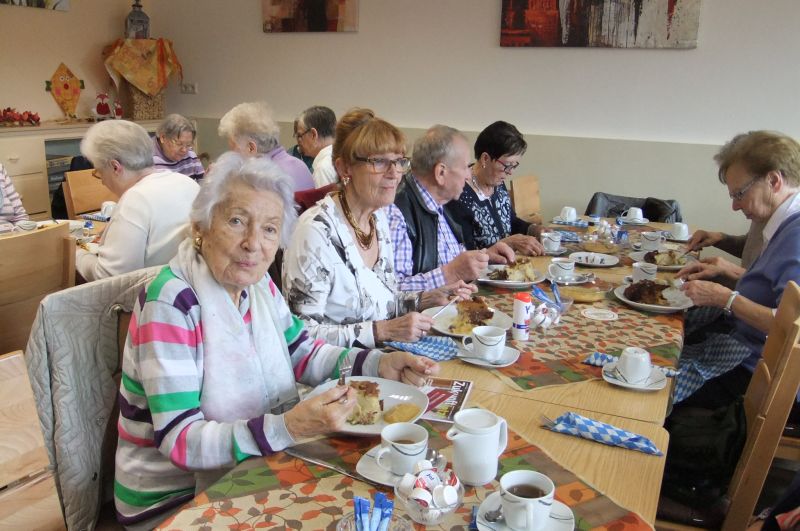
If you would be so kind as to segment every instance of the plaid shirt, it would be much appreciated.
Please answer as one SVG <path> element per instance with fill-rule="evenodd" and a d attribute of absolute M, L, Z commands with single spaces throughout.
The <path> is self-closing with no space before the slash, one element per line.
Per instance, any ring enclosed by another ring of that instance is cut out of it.
<path fill-rule="evenodd" d="M 463 246 L 457 240 L 444 215 L 443 206 L 439 205 L 425 188 L 416 178 L 412 176 L 414 184 L 420 191 L 426 207 L 430 210 L 439 214 L 438 219 L 437 242 L 438 267 L 430 271 L 413 275 L 413 245 L 422 245 L 422 242 L 412 242 L 408 235 L 407 225 L 404 216 L 397 206 L 393 204 L 385 208 L 389 221 L 391 237 L 394 248 L 394 255 L 395 269 L 398 280 L 398 288 L 402 291 L 420 291 L 438 288 L 446 283 L 441 266 L 448 263 L 465 250 Z"/>

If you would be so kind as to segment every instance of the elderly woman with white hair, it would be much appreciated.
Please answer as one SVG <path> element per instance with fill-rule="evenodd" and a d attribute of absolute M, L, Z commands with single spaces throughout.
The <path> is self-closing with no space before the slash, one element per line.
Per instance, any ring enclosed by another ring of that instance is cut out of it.
<path fill-rule="evenodd" d="M 218 128 L 218 135 L 227 140 L 230 149 L 243 155 L 251 157 L 262 156 L 267 157 L 292 178 L 294 183 L 294 191 L 302 191 L 316 188 L 311 172 L 303 162 L 289 154 L 279 143 L 279 137 L 280 131 L 269 107 L 264 102 L 247 102 L 235 106 L 221 118 Z"/>
<path fill-rule="evenodd" d="M 235 153 L 225 153 L 211 168 L 190 213 L 194 237 L 183 241 L 176 257 L 146 286 L 134 309 L 123 357 L 118 446 L 116 462 L 115 499 L 120 522 L 134 529 L 150 527 L 193 497 L 194 493 L 249 456 L 269 455 L 293 445 L 298 439 L 340 431 L 356 404 L 354 390 L 338 386 L 300 403 L 295 383 L 314 385 L 339 376 L 340 367 L 351 366 L 353 375 L 370 375 L 421 385 L 439 370 L 434 361 L 405 353 L 336 347 L 310 338 L 301 320 L 292 315 L 278 289 L 266 274 L 279 246 L 287 243 L 296 215 L 292 205 L 293 187 L 290 178 L 266 158 L 247 158 Z"/>
<path fill-rule="evenodd" d="M 179 114 L 170 114 L 160 123 L 153 138 L 153 160 L 155 168 L 166 169 L 189 176 L 196 181 L 202 179 L 205 173 L 205 169 L 193 149 L 196 135 L 195 125 L 187 118 Z"/>
<path fill-rule="evenodd" d="M 102 236 L 97 254 L 78 248 L 75 268 L 88 281 L 117 275 L 146 267 L 166 264 L 176 253 L 180 242 L 186 237 L 191 205 L 199 189 L 198 184 L 185 175 L 153 167 L 152 143 L 148 134 L 142 127 L 132 122 L 121 120 L 99 122 L 89 128 L 81 143 L 81 151 L 92 163 L 95 169 L 92 174 L 120 198 L 113 215 Z"/>

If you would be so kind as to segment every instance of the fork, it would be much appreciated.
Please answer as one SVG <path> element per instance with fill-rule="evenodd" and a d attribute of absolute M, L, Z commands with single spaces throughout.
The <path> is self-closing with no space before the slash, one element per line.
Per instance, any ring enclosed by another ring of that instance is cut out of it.
<path fill-rule="evenodd" d="M 337 384 L 339 386 L 345 386 L 347 385 L 346 381 L 346 377 L 351 375 L 352 369 L 352 364 L 348 360 L 344 360 L 342 365 L 339 370 L 340 374 Z"/>

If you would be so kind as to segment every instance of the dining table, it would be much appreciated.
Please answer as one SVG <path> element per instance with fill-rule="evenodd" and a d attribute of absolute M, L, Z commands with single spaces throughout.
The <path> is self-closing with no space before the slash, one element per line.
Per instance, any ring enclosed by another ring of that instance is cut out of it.
<path fill-rule="evenodd" d="M 632 308 L 610 293 L 604 299 L 590 303 L 574 303 L 553 328 L 532 330 L 528 340 L 509 340 L 507 344 L 521 353 L 519 359 L 509 367 L 487 368 L 456 359 L 441 362 L 441 377 L 472 382 L 466 407 L 481 407 L 507 419 L 510 443 L 499 459 L 498 477 L 507 471 L 523 468 L 538 470 L 554 480 L 556 499 L 571 508 L 575 518 L 575 529 L 651 529 L 654 524 L 669 437 L 663 425 L 670 406 L 672 379 L 661 389 L 644 392 L 612 385 L 602 379 L 602 367 L 583 363 L 594 351 L 616 356 L 627 346 L 638 346 L 650 351 L 653 363 L 668 368 L 677 367 L 683 340 L 683 312 L 651 313 Z M 353 511 L 353 496 L 371 497 L 378 489 L 391 494 L 391 487 L 376 485 L 359 476 L 355 466 L 367 451 L 380 444 L 380 438 L 337 435 L 299 442 L 291 451 L 245 459 L 156 529 L 165 530 L 226 528 L 333 529 L 345 514 Z M 546 428 L 550 421 L 571 412 L 644 436 L 660 451 L 655 455 L 559 433 Z M 472 508 L 484 502 L 498 487 L 497 477 L 490 484 L 466 488 L 462 506 L 431 529 L 467 529 Z M 618 265 L 590 270 L 599 278 L 619 286 L 631 272 L 631 248 L 620 248 Z M 513 295 L 517 290 L 482 284 L 479 292 L 493 309 L 512 315 Z M 430 434 L 429 443 L 451 461 L 453 449 L 445 435 L 452 423 L 421 421 Z M 644 226 L 628 227 L 629 243 L 635 245 L 642 230 L 669 230 L 667 225 L 650 223 Z M 595 321 L 584 314 L 586 308 L 609 310 L 617 316 L 613 321 Z M 569 252 L 580 250 L 586 227 L 569 227 L 578 237 L 577 243 L 564 243 Z M 546 271 L 551 255 L 532 258 L 536 270 Z M 658 277 L 670 281 L 675 272 L 659 271 Z M 407 515 L 402 503 L 396 504 L 396 513 Z M 485 524 L 478 529 L 495 529 Z"/>

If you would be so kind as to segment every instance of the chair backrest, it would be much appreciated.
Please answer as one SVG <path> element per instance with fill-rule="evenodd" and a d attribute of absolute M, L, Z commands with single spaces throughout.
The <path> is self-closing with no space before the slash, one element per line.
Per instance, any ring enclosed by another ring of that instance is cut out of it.
<path fill-rule="evenodd" d="M 597 215 L 601 217 L 608 217 L 615 218 L 619 216 L 630 207 L 637 207 L 643 209 L 643 215 L 650 221 L 654 222 L 671 223 L 683 221 L 679 203 L 675 200 L 664 200 L 651 197 L 643 198 L 615 195 L 597 191 L 592 197 L 585 210 L 585 215 Z"/>
<path fill-rule="evenodd" d="M 64 197 L 69 218 L 74 219 L 85 213 L 99 211 L 104 201 L 117 201 L 119 197 L 103 185 L 101 181 L 92 175 L 93 169 L 82 170 L 65 172 L 65 179 L 63 185 Z"/>
<path fill-rule="evenodd" d="M 306 190 L 295 192 L 294 197 L 297 207 L 298 215 L 301 214 L 320 200 L 326 195 L 331 192 L 337 190 L 339 187 L 338 181 L 319 188 Z"/>
<path fill-rule="evenodd" d="M 747 440 L 727 492 L 731 502 L 722 530 L 726 531 L 744 529 L 752 515 L 783 430 L 800 385 L 800 288 L 791 280 L 786 286 L 760 360 L 753 375 L 744 398 L 744 404 L 747 421 Z"/>
<path fill-rule="evenodd" d="M 25 348 L 32 324 L 40 301 L 45 295 L 75 285 L 75 240 L 69 234 L 69 223 L 61 223 L 30 232 L 25 232 L 0 238 L 0 352 L 7 352 Z"/>
<path fill-rule="evenodd" d="M 541 212 L 540 189 L 538 177 L 534 175 L 517 176 L 510 181 L 511 187 L 511 198 L 513 206 L 517 216 L 527 221 L 541 223 Z"/>
<path fill-rule="evenodd" d="M 49 470 L 50 464 L 42 434 L 33 393 L 28 375 L 23 353 L 18 351 L 0 356 L 0 529 L 65 529 L 54 478 Z"/>

